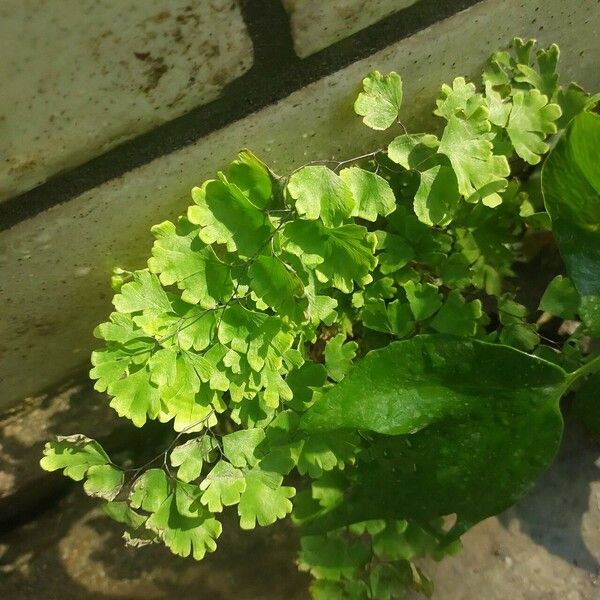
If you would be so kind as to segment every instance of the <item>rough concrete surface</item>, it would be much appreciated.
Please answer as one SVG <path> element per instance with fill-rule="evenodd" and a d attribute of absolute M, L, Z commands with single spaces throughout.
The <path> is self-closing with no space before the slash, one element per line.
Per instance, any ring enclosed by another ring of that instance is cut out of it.
<path fill-rule="evenodd" d="M 295 51 L 301 57 L 306 57 L 376 22 L 393 13 L 414 4 L 419 0 L 336 0 L 324 2 L 320 0 L 283 0 L 283 4 L 290 15 L 291 28 Z"/>
<path fill-rule="evenodd" d="M 159 545 L 136 550 L 123 547 L 120 526 L 104 517 L 94 501 L 84 496 L 78 487 L 73 487 L 67 495 L 34 520 L 0 536 L 0 597 L 12 600 L 140 600 L 180 598 L 194 600 L 302 600 L 307 599 L 308 578 L 296 571 L 293 563 L 298 541 L 294 530 L 286 523 L 249 532 L 239 531 L 234 514 L 227 517 L 217 552 L 199 563 L 174 557 Z M 579 428 L 570 427 L 558 459 L 529 496 L 498 518 L 487 519 L 464 536 L 464 548 L 461 554 L 438 563 L 424 561 L 421 565 L 437 584 L 434 598 L 445 600 L 594 600 L 600 597 L 600 492 L 598 449 Z"/>
<path fill-rule="evenodd" d="M 217 97 L 225 85 L 243 74 L 253 63 L 253 49 L 237 3 L 230 0 L 204 0 L 198 3 L 185 0 L 112 0 L 3 0 L 0 4 L 0 78 L 3 83 L 0 94 L 0 200 L 31 188 L 55 173 L 82 163 L 123 141 L 184 113 Z"/>
<path fill-rule="evenodd" d="M 111 293 L 109 282 L 111 267 L 138 268 L 144 266 L 153 240 L 148 230 L 154 223 L 173 218 L 189 203 L 189 190 L 224 167 L 241 147 L 248 147 L 283 174 L 310 160 L 354 157 L 369 149 L 385 146 L 402 128 L 383 133 L 370 130 L 351 112 L 353 102 L 365 74 L 374 69 L 401 72 L 404 82 L 404 103 L 401 119 L 412 133 L 432 124 L 431 113 L 440 84 L 462 74 L 478 78 L 489 53 L 508 44 L 514 35 L 539 38 L 541 44 L 560 43 L 563 53 L 561 71 L 565 80 L 575 79 L 592 90 L 598 89 L 600 78 L 596 57 L 598 0 L 581 0 L 574 11 L 570 0 L 532 0 L 527 2 L 486 0 L 296 92 L 278 103 L 208 135 L 192 145 L 155 160 L 0 233 L 0 304 L 3 308 L 0 323 L 0 411 L 49 386 L 57 384 L 86 362 L 94 342 L 91 332 L 109 314 Z M 504 17 L 511 10 L 511 20 Z"/>

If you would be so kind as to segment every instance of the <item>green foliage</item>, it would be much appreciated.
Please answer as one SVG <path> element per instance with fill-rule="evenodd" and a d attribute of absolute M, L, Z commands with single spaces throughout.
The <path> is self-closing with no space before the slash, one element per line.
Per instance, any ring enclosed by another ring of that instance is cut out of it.
<path fill-rule="evenodd" d="M 589 377 L 577 391 L 573 400 L 573 408 L 574 412 L 584 426 L 597 441 L 600 441 L 600 409 L 598 401 L 598 387 L 600 384 L 600 372 L 596 372 Z"/>
<path fill-rule="evenodd" d="M 575 117 L 565 135 L 561 137 L 545 164 L 542 173 L 542 184 L 546 208 L 552 220 L 552 225 L 568 274 L 581 298 L 579 313 L 586 324 L 596 334 L 600 333 L 600 166 L 596 158 L 600 144 L 600 116 L 587 112 Z"/>
<path fill-rule="evenodd" d="M 59 436 L 55 442 L 48 442 L 44 449 L 44 456 L 40 462 L 43 469 L 50 471 L 62 469 L 64 475 L 76 481 L 85 479 L 84 489 L 88 495 L 113 500 L 118 494 L 124 482 L 124 476 L 122 471 L 112 464 L 107 454 L 97 442 L 82 435 L 77 434 L 69 436 Z"/>
<path fill-rule="evenodd" d="M 154 256 L 148 260 L 148 267 L 151 272 L 160 274 L 160 282 L 166 286 L 174 284 L 182 290 L 181 299 L 192 304 L 198 304 L 204 308 L 209 308 L 231 296 L 233 285 L 227 267 L 219 260 L 210 246 L 205 246 L 198 236 L 199 229 L 192 226 L 185 218 L 181 218 L 176 226 L 168 221 L 153 227 L 152 231 L 156 238 L 152 252 Z"/>
<path fill-rule="evenodd" d="M 269 525 L 289 515 L 304 528 L 298 565 L 313 576 L 312 597 L 384 600 L 401 597 L 410 589 L 430 596 L 433 585 L 413 561 L 422 556 L 441 558 L 458 550 L 460 535 L 479 520 L 504 509 L 526 492 L 551 460 L 561 437 L 560 396 L 574 388 L 573 410 L 592 427 L 599 419 L 594 393 L 600 364 L 591 337 L 600 331 L 600 176 L 596 158 L 600 144 L 599 117 L 590 111 L 597 101 L 575 85 L 558 86 L 556 45 L 533 55 L 534 43 L 516 39 L 511 50 L 492 55 L 479 86 L 460 77 L 442 87 L 433 112 L 440 120 L 440 135 L 405 132 L 383 142 L 383 148 L 346 161 L 314 161 L 280 177 L 246 149 L 214 179 L 194 188 L 187 215 L 152 227 L 155 241 L 146 269 L 113 271 L 114 312 L 93 332 L 102 344 L 91 356 L 96 390 L 107 393 L 116 412 L 139 428 L 154 419 L 171 435 L 167 446 L 141 467 L 118 468 L 95 440 L 79 435 L 48 442 L 40 465 L 82 482 L 87 494 L 105 499 L 105 512 L 125 527 L 125 542 L 136 547 L 161 541 L 178 555 L 199 559 L 215 549 L 221 530 L 218 514 L 237 510 L 241 529 Z M 370 128 L 383 131 L 397 122 L 403 94 L 400 76 L 373 72 L 365 79 L 354 108 Z M 535 258 L 553 233 L 566 266 L 532 302 L 535 291 L 516 277 L 517 266 Z M 538 165 L 553 146 L 541 179 Z M 449 529 L 444 518 L 455 513 L 456 523 Z"/>
<path fill-rule="evenodd" d="M 349 187 L 343 179 L 331 170 L 323 166 L 308 166 L 302 168 L 290 176 L 287 188 L 290 195 L 295 201 L 295 209 L 301 217 L 311 220 L 321 219 L 325 227 L 336 227 L 342 224 L 344 220 L 350 216 L 356 203 Z"/>
<path fill-rule="evenodd" d="M 566 374 L 559 367 L 506 346 L 464 338 L 430 335 L 392 343 L 384 348 L 370 352 L 341 383 L 331 389 L 301 417 L 300 428 L 308 433 L 344 430 L 359 430 L 392 436 L 374 439 L 369 451 L 360 454 L 358 467 L 352 473 L 347 495 L 338 505 L 319 512 L 311 520 L 308 530 L 332 529 L 364 520 L 394 518 L 428 520 L 453 513 L 457 514 L 456 529 L 459 535 L 471 525 L 510 506 L 531 484 L 554 456 L 563 431 L 558 402 L 566 387 Z M 402 486 L 402 494 L 398 495 L 399 481 Z M 527 434 L 536 430 L 535 438 Z"/>
<path fill-rule="evenodd" d="M 541 299 L 539 306 L 540 310 L 546 311 L 552 315 L 565 319 L 574 319 L 578 312 L 580 300 L 579 295 L 569 278 L 559 275 L 550 282 Z"/>
<path fill-rule="evenodd" d="M 395 71 L 383 76 L 379 71 L 373 71 L 363 81 L 363 91 L 358 96 L 354 106 L 355 112 L 364 117 L 363 122 L 369 127 L 376 130 L 384 130 L 390 127 L 397 118 L 403 100 L 403 89 L 401 77 Z"/>

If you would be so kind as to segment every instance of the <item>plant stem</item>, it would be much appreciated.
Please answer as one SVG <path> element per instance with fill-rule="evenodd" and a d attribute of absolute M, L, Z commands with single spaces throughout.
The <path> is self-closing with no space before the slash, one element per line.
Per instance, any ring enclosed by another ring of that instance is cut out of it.
<path fill-rule="evenodd" d="M 593 373 L 600 371 L 600 354 L 583 365 L 573 372 L 568 375 L 567 382 L 569 388 L 579 379 Z"/>

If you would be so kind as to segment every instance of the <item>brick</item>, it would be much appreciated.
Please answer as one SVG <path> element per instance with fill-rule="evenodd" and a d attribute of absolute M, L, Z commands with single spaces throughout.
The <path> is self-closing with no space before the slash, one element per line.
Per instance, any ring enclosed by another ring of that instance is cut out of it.
<path fill-rule="evenodd" d="M 283 0 L 284 5 L 290 16 L 292 34 L 296 53 L 301 57 L 308 56 L 379 21 L 389 15 L 416 3 L 419 0 L 333 0 L 325 2 L 321 0 Z"/>
<path fill-rule="evenodd" d="M 253 50 L 237 3 L 227 0 L 213 0 L 197 3 L 186 0 L 120 0 L 116 2 L 98 2 L 94 0 L 5 0 L 0 5 L 0 79 L 3 83 L 0 93 L 0 200 L 30 189 L 55 173 L 85 162 L 119 143 L 217 98 L 224 86 L 248 70 L 252 64 Z"/>

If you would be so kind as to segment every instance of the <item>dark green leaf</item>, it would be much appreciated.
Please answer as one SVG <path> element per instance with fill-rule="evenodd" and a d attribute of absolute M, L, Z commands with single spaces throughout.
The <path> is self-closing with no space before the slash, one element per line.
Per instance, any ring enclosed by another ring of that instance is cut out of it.
<path fill-rule="evenodd" d="M 350 543 L 342 537 L 334 534 L 320 536 L 305 536 L 301 538 L 301 548 L 298 559 L 299 567 L 301 571 L 309 571 L 315 578 L 333 581 L 339 581 L 343 578 L 352 578 L 367 562 L 370 558 L 369 548 L 361 542 Z"/>
<path fill-rule="evenodd" d="M 592 435 L 596 440 L 600 441 L 600 397 L 598 391 L 600 388 L 600 371 L 591 375 L 576 392 L 573 401 L 573 411 L 582 424 Z"/>
<path fill-rule="evenodd" d="M 575 118 L 546 161 L 542 173 L 542 186 L 546 208 L 552 220 L 552 227 L 570 278 L 582 298 L 581 316 L 588 327 L 595 332 L 600 332 L 600 163 L 597 159 L 600 148 L 600 115 L 584 112 Z"/>
<path fill-rule="evenodd" d="M 452 290 L 449 294 L 444 304 L 431 322 L 431 327 L 441 333 L 462 336 L 471 336 L 475 335 L 477 328 L 477 324 L 482 315 L 482 308 L 481 301 L 477 300 L 466 302 L 458 291 Z"/>
<path fill-rule="evenodd" d="M 417 321 L 426 319 L 434 314 L 442 305 L 438 289 L 435 285 L 428 283 L 416 283 L 409 281 L 404 286 L 409 305 L 414 317 Z"/>
<path fill-rule="evenodd" d="M 314 520 L 308 531 L 318 531 L 364 520 L 409 518 L 426 519 L 455 513 L 459 516 L 454 531 L 458 535 L 475 522 L 507 508 L 528 489 L 553 457 L 561 438 L 562 422 L 558 402 L 566 386 L 564 371 L 554 365 L 510 348 L 469 339 L 433 334 L 393 343 L 383 349 L 370 352 L 342 381 L 328 392 L 301 417 L 300 428 L 308 432 L 361 429 L 388 435 L 376 438 L 369 450 L 360 455 L 357 469 L 345 471 L 352 480 L 343 501 Z"/>

